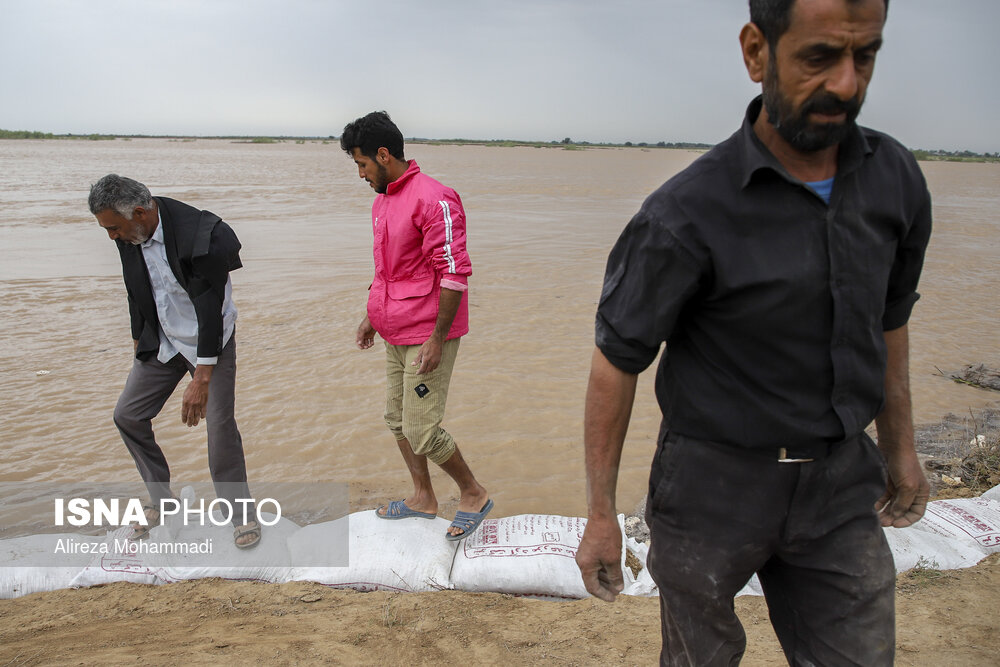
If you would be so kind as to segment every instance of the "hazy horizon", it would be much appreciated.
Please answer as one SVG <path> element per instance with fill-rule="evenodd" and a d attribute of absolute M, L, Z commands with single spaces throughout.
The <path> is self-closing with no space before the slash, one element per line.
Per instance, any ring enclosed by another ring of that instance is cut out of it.
<path fill-rule="evenodd" d="M 746 104 L 760 89 L 746 76 L 737 34 L 748 19 L 746 0 L 624 0 L 613 4 L 591 0 L 513 0 L 502 5 L 443 1 L 431 4 L 386 0 L 377 4 L 290 0 L 279 5 L 261 0 L 176 1 L 136 3 L 125 0 L 0 0 L 0 85 L 5 91 L 0 127 L 57 134 L 102 134 L 158 136 L 337 137 L 347 122 L 374 109 L 387 109 L 407 137 L 548 142 L 568 138 L 587 143 L 719 143 L 739 127 Z M 994 64 L 1000 61 L 996 27 L 1000 25 L 1000 3 L 993 0 L 909 0 L 891 3 L 874 77 L 858 123 L 888 133 L 913 149 L 1000 153 L 1000 136 L 995 119 L 1000 100 Z"/>

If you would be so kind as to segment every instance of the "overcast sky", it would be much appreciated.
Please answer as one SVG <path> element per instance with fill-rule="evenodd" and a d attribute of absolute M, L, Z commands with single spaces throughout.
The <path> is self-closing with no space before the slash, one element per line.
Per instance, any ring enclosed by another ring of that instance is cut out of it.
<path fill-rule="evenodd" d="M 756 87 L 746 78 L 737 38 L 748 12 L 745 0 L 550 0 L 490 2 L 471 0 L 0 0 L 0 128 L 66 133 L 338 136 L 345 123 L 375 108 L 388 110 L 407 137 L 545 140 L 718 142 L 735 130 Z M 893 0 L 876 72 L 860 122 L 891 133 L 911 148 L 1000 152 L 1000 0 Z"/>

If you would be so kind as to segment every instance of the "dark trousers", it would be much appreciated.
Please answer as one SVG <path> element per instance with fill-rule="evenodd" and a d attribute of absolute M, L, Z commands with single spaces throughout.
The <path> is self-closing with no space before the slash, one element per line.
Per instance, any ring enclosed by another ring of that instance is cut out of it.
<path fill-rule="evenodd" d="M 161 499 L 172 497 L 170 486 L 170 470 L 164 455 L 154 436 L 152 422 L 185 374 L 193 374 L 194 367 L 180 353 L 164 364 L 154 358 L 143 361 L 136 358 L 114 412 L 114 421 L 147 487 L 152 503 L 158 507 Z M 210 380 L 205 422 L 207 429 L 209 467 L 217 497 L 230 501 L 234 510 L 234 524 L 243 525 L 242 505 L 234 503 L 237 498 L 250 498 L 242 440 L 234 415 L 236 365 L 235 333 L 220 354 Z M 254 519 L 255 505 L 247 504 L 247 519 Z"/>
<path fill-rule="evenodd" d="M 669 434 L 662 439 L 652 466 L 647 518 L 652 535 L 647 565 L 661 595 L 662 665 L 706 666 L 739 664 L 747 639 L 734 610 L 734 597 L 755 572 L 760 580 L 774 629 L 790 665 L 893 665 L 895 639 L 893 559 L 873 507 L 885 489 L 885 464 L 873 441 L 864 434 L 831 446 L 828 455 L 808 463 L 779 463 L 776 457 Z"/>

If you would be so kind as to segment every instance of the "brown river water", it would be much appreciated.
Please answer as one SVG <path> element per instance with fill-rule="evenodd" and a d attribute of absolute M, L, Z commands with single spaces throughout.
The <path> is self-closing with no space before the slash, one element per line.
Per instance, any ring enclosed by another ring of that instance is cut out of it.
<path fill-rule="evenodd" d="M 408 478 L 395 445 L 381 419 L 384 385 L 381 345 L 363 352 L 353 346 L 372 270 L 369 211 L 373 193 L 335 142 L 240 144 L 222 140 L 137 139 L 109 141 L 0 141 L 0 482 L 135 481 L 139 477 L 110 418 L 131 363 L 131 342 L 117 250 L 86 209 L 88 186 L 109 171 L 142 180 L 154 192 L 214 211 L 233 225 L 243 244 L 244 269 L 233 274 L 234 298 L 239 309 L 237 417 L 245 442 L 250 480 L 349 482 L 352 508 L 372 507 L 408 493 Z M 471 332 L 462 343 L 444 424 L 455 437 L 473 470 L 497 502 L 494 517 L 531 512 L 568 515 L 586 515 L 582 438 L 583 403 L 593 341 L 593 317 L 607 253 L 622 228 L 648 193 L 699 155 L 680 150 L 531 148 L 413 144 L 407 150 L 424 171 L 459 191 L 466 207 L 474 275 L 470 282 Z M 980 362 L 1000 366 L 996 300 L 1000 289 L 1000 164 L 922 163 L 934 200 L 935 226 L 911 328 L 911 375 L 917 424 L 994 403 L 999 395 L 950 382 L 934 373 Z M 618 507 L 627 512 L 643 497 L 659 419 L 651 370 L 643 374 L 622 463 Z M 177 480 L 208 480 L 203 429 L 182 426 L 178 390 L 154 425 Z M 445 517 L 455 509 L 455 486 L 438 470 L 434 478 Z"/>

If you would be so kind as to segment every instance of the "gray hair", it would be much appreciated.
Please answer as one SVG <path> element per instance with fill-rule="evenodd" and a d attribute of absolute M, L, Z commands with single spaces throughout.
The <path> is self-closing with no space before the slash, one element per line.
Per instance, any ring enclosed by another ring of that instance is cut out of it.
<path fill-rule="evenodd" d="M 88 203 L 91 213 L 96 215 L 105 210 L 112 209 L 129 221 L 136 207 L 147 209 L 153 208 L 152 196 L 145 185 L 132 179 L 114 174 L 108 174 L 91 186 Z"/>

